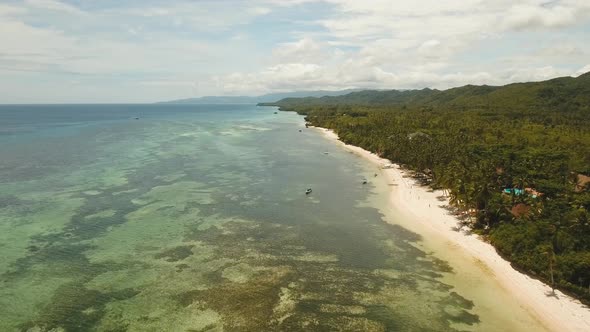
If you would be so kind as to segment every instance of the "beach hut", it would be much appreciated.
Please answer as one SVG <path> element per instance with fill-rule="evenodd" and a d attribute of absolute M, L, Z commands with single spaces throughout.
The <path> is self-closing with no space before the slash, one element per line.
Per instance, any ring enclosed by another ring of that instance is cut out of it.
<path fill-rule="evenodd" d="M 585 190 L 588 186 L 590 183 L 590 176 L 589 176 L 582 174 L 577 174 L 576 179 L 575 191 L 577 192 L 581 192 Z"/>
<path fill-rule="evenodd" d="M 528 195 L 533 198 L 536 198 L 542 195 L 542 193 L 535 190 L 535 189 L 527 187 L 528 188 L 523 189 L 517 188 L 504 188 L 503 193 L 511 195 L 520 196 L 527 194 Z"/>
<path fill-rule="evenodd" d="M 516 188 L 506 188 L 502 191 L 506 194 L 512 194 L 516 196 L 520 196 L 524 194 L 526 192 L 522 189 Z"/>

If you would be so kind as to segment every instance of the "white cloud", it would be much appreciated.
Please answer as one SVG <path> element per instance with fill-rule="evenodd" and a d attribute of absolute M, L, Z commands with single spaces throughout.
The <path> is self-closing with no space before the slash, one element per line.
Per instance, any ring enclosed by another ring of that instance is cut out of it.
<path fill-rule="evenodd" d="M 569 42 L 565 41 L 556 41 L 555 43 L 548 46 L 540 50 L 539 52 L 542 56 L 562 58 L 561 57 L 589 57 L 588 46 L 584 45 L 576 45 L 576 43 Z"/>
<path fill-rule="evenodd" d="M 153 6 L 153 5 L 106 9 L 103 13 L 112 20 L 118 21 L 122 21 L 129 18 L 136 19 L 143 19 L 147 23 L 153 24 L 157 26 L 176 26 L 191 31 L 217 32 L 229 30 L 234 27 L 247 24 L 259 17 L 270 13 L 271 9 L 264 6 L 260 6 L 255 2 L 223 1 L 204 1 L 200 2 L 180 1 L 181 2 L 173 1 L 164 5 Z"/>
<path fill-rule="evenodd" d="M 289 7 L 296 6 L 304 4 L 318 2 L 322 0 L 266 0 L 261 2 L 269 5 L 273 5 L 285 7 Z"/>
<path fill-rule="evenodd" d="M 73 14 L 84 14 L 84 12 L 75 7 L 59 1 L 53 0 L 25 0 L 24 2 L 27 6 L 27 7 L 46 10 L 53 11 L 59 11 L 68 13 Z"/>
<path fill-rule="evenodd" d="M 527 29 L 543 27 L 563 27 L 575 24 L 577 20 L 576 9 L 575 7 L 565 7 L 563 6 L 547 7 L 535 5 L 516 5 L 511 7 L 507 14 L 504 22 L 507 28 L 522 29 Z"/>
<path fill-rule="evenodd" d="M 315 21 L 327 30 L 312 39 L 308 37 L 295 42 L 280 45 L 273 53 L 274 67 L 277 63 L 288 64 L 282 71 L 262 70 L 254 74 L 234 74 L 219 80 L 228 80 L 232 91 L 248 91 L 252 86 L 267 90 L 299 89 L 330 86 L 334 87 L 417 88 L 428 86 L 443 88 L 470 83 L 477 84 L 503 84 L 515 81 L 540 80 L 572 74 L 572 68 L 554 67 L 551 63 L 561 63 L 566 59 L 579 60 L 585 53 L 583 43 L 579 39 L 565 47 L 555 46 L 554 41 L 538 42 L 532 40 L 527 49 L 511 48 L 505 56 L 481 54 L 481 63 L 487 62 L 483 70 L 473 63 L 460 63 L 458 59 L 474 51 L 473 47 L 485 44 L 493 45 L 523 31 L 534 31 L 539 28 L 558 29 L 575 26 L 587 21 L 590 15 L 586 1 L 562 1 L 555 4 L 533 0 L 510 1 L 456 0 L 445 1 L 429 0 L 411 2 L 384 0 L 366 1 L 344 0 L 325 0 L 339 8 L 334 14 Z M 358 51 L 348 52 L 336 62 L 332 61 L 335 48 L 354 46 Z M 299 68 L 292 62 L 320 64 L 304 72 L 290 72 Z M 257 81 L 254 85 L 242 84 L 242 82 Z M 322 38 L 330 40 L 325 43 L 317 42 Z"/>
<path fill-rule="evenodd" d="M 503 78 L 508 82 L 519 82 L 536 81 L 540 81 L 562 76 L 572 75 L 572 72 L 568 70 L 559 69 L 552 66 L 543 66 L 545 67 L 521 68 L 513 68 L 507 77 Z"/>
<path fill-rule="evenodd" d="M 20 15 L 26 12 L 26 8 L 14 6 L 12 5 L 0 4 L 0 17 L 8 18 L 12 16 L 13 15 Z"/>
<path fill-rule="evenodd" d="M 572 75 L 576 77 L 586 73 L 590 72 L 590 64 L 588 64 L 584 66 L 574 73 L 576 74 Z"/>
<path fill-rule="evenodd" d="M 316 42 L 312 39 L 307 37 L 295 42 L 283 43 L 278 45 L 272 52 L 273 60 L 278 63 L 317 63 L 324 62 L 328 52 L 320 43 Z"/>
<path fill-rule="evenodd" d="M 349 88 L 415 88 L 430 87 L 443 88 L 465 84 L 502 84 L 515 81 L 537 80 L 578 73 L 586 68 L 590 48 L 585 41 L 590 23 L 590 1 L 580 0 L 547 1 L 543 0 L 419 0 L 415 1 L 379 0 L 254 0 L 199 1 L 177 0 L 164 4 L 157 2 L 125 4 L 93 3 L 104 7 L 90 9 L 81 1 L 75 6 L 56 0 L 25 0 L 19 3 L 0 5 L 0 86 L 9 90 L 1 98 L 19 98 L 18 87 L 22 89 L 19 96 L 30 96 L 34 90 L 40 98 L 77 98 L 72 101 L 92 101 L 104 99 L 111 101 L 151 101 L 209 94 L 256 94 L 274 91 Z"/>
<path fill-rule="evenodd" d="M 147 81 L 139 82 L 140 85 L 152 86 L 161 87 L 194 87 L 196 83 L 193 81 L 186 81 L 164 80 L 158 80 L 156 81 Z"/>
<path fill-rule="evenodd" d="M 75 39 L 64 35 L 63 32 L 57 30 L 36 28 L 25 24 L 19 21 L 5 19 L 0 22 L 0 38 L 3 42 L 0 45 L 0 53 L 5 58 L 24 61 L 31 60 L 39 60 L 39 62 L 49 62 L 66 55 L 74 48 Z"/>

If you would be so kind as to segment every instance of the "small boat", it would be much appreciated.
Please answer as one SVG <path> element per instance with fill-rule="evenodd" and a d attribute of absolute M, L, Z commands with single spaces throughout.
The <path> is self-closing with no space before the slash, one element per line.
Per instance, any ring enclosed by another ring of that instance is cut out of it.
<path fill-rule="evenodd" d="M 302 130 L 299 130 L 299 132 L 302 132 Z"/>
<path fill-rule="evenodd" d="M 135 117 L 135 120 L 139 120 L 139 117 Z"/>
<path fill-rule="evenodd" d="M 365 178 L 362 182 L 363 185 L 368 183 L 368 182 Z"/>
<path fill-rule="evenodd" d="M 310 188 L 308 188 L 305 193 L 307 195 L 309 195 L 312 191 L 312 189 Z"/>
<path fill-rule="evenodd" d="M 278 114 L 278 112 L 274 112 L 274 114 Z"/>
<path fill-rule="evenodd" d="M 326 155 L 328 155 L 330 153 L 328 152 L 322 152 Z"/>

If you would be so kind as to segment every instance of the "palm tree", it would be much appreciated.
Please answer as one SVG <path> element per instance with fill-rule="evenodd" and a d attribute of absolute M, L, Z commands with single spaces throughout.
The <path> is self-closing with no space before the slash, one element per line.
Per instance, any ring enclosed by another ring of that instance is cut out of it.
<path fill-rule="evenodd" d="M 548 257 L 548 262 L 550 277 L 552 292 L 554 295 L 555 293 L 555 288 L 554 271 L 555 255 L 553 246 L 552 244 L 550 245 L 546 245 L 541 247 L 542 252 Z"/>

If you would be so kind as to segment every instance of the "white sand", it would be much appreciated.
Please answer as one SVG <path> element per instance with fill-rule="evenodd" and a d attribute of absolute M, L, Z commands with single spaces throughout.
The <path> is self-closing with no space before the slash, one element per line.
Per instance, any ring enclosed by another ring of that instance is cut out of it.
<path fill-rule="evenodd" d="M 443 207 L 448 201 L 441 201 L 437 198 L 442 196 L 442 191 L 432 191 L 428 188 L 421 186 L 410 177 L 404 177 L 405 172 L 396 165 L 392 168 L 382 169 L 383 179 L 389 182 L 393 180 L 396 185 L 391 187 L 390 201 L 395 209 L 431 233 L 437 234 L 447 241 L 451 242 L 478 261 L 486 265 L 492 277 L 518 301 L 520 305 L 533 315 L 547 328 L 553 331 L 590 331 L 590 309 L 578 301 L 556 290 L 556 296 L 549 296 L 552 291 L 550 287 L 539 281 L 519 272 L 511 267 L 510 263 L 502 258 L 490 244 L 482 240 L 476 235 L 470 235 L 453 229 L 458 226 L 459 220 L 448 213 Z M 361 148 L 340 142 L 337 135 L 332 131 L 322 128 L 317 128 L 327 138 L 340 143 L 347 149 L 379 166 L 389 165 L 391 162 Z"/>

